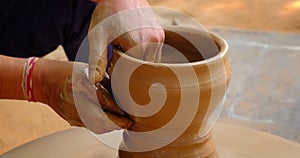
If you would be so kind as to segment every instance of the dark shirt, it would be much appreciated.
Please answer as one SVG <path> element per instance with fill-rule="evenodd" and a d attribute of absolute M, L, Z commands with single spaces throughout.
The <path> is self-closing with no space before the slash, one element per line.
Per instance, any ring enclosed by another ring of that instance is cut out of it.
<path fill-rule="evenodd" d="M 62 45 L 69 60 L 74 60 L 77 52 L 81 43 L 87 34 L 91 16 L 96 4 L 88 0 L 13 0 L 0 0 L 0 54 L 16 57 L 29 57 L 34 56 L 41 57 L 56 49 L 60 45 Z"/>

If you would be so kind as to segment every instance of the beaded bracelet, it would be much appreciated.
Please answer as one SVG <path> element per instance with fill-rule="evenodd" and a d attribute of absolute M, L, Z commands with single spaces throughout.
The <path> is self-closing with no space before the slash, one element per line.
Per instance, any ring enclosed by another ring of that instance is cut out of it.
<path fill-rule="evenodd" d="M 32 102 L 30 101 L 36 102 L 36 101 L 33 94 L 33 90 L 32 77 L 35 64 L 38 59 L 39 58 L 33 57 L 30 58 L 29 57 L 24 65 L 22 75 L 22 82 L 21 86 L 23 90 L 24 98 L 30 102 Z"/>

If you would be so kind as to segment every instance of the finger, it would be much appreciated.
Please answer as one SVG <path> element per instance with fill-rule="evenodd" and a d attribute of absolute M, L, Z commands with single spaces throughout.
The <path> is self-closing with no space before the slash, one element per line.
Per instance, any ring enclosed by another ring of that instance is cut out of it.
<path fill-rule="evenodd" d="M 94 98 L 95 89 L 94 84 L 89 81 L 86 75 L 87 72 L 86 69 L 87 68 L 85 64 L 77 63 L 74 68 L 74 72 L 72 77 L 69 77 L 63 85 L 61 92 L 60 98 L 61 100 L 58 104 L 61 116 L 67 120 L 72 126 L 83 126 L 87 128 L 96 133 L 102 133 L 114 130 L 118 130 L 122 128 L 126 128 L 130 127 L 131 123 L 130 119 L 125 117 L 126 115 L 124 112 L 116 110 L 111 110 L 117 113 L 114 117 L 112 112 L 104 112 L 103 106 L 99 106 L 98 98 Z M 101 91 L 96 91 L 98 97 L 104 97 L 99 99 L 101 101 L 101 105 L 106 105 L 106 107 L 118 107 L 114 101 L 107 91 L 105 91 L 104 87 L 101 87 Z M 115 108 L 106 108 L 110 110 Z M 124 115 L 122 117 L 120 113 Z"/>
<path fill-rule="evenodd" d="M 165 36 L 164 33 L 163 29 L 159 28 L 148 28 L 143 31 L 145 31 L 144 35 L 147 41 L 144 47 L 145 51 L 144 53 L 143 60 L 154 62 L 160 62 L 161 57 L 162 53 L 162 48 L 164 41 Z"/>
<path fill-rule="evenodd" d="M 103 78 L 104 76 L 107 63 L 107 49 L 108 44 L 107 39 L 108 41 L 108 35 L 104 28 L 98 25 L 104 17 L 101 10 L 104 7 L 98 6 L 97 6 L 93 12 L 91 20 L 91 22 L 88 33 L 89 47 L 90 48 L 89 55 L 88 64 L 89 62 L 89 77 L 91 81 L 91 82 L 95 83 L 100 82 Z"/>
<path fill-rule="evenodd" d="M 97 31 L 92 31 L 89 35 L 89 41 L 90 51 L 88 63 L 89 63 L 89 77 L 91 81 L 91 82 L 95 83 L 100 82 L 103 78 L 105 74 L 107 62 L 107 49 L 103 47 L 108 45 L 105 41 L 105 39 L 100 39 L 100 33 L 99 35 Z"/>
<path fill-rule="evenodd" d="M 111 111 L 104 111 L 107 116 L 113 123 L 121 128 L 125 129 L 129 129 L 132 126 L 133 122 L 129 117 L 125 116 L 115 115 L 116 114 L 109 112 Z"/>
<path fill-rule="evenodd" d="M 123 34 L 112 41 L 112 45 L 120 46 L 120 48 L 124 51 L 126 51 L 130 49 L 134 46 L 138 44 L 138 41 L 134 40 L 136 39 L 133 39 L 132 35 L 129 34 L 129 32 L 127 32 Z"/>
<path fill-rule="evenodd" d="M 156 43 L 150 43 L 146 44 L 145 49 L 146 49 L 144 53 L 143 60 L 153 62 L 160 62 L 162 53 L 162 44 Z"/>
<path fill-rule="evenodd" d="M 123 111 L 122 110 L 117 104 L 113 98 L 110 94 L 101 84 L 97 84 L 96 87 L 97 85 L 97 94 L 98 100 L 103 109 L 104 109 L 111 112 L 116 114 L 119 115 L 126 116 L 126 113 Z"/>
<path fill-rule="evenodd" d="M 109 95 L 113 95 L 112 92 L 111 83 L 110 79 L 109 79 L 105 76 L 101 82 L 99 83 L 111 94 Z"/>
<path fill-rule="evenodd" d="M 161 58 L 162 47 L 164 40 L 165 37 L 163 29 L 159 28 L 144 28 L 136 30 L 125 33 L 113 41 L 113 45 L 119 45 L 126 54 L 132 57 L 143 60 L 153 62 L 159 62 Z"/>

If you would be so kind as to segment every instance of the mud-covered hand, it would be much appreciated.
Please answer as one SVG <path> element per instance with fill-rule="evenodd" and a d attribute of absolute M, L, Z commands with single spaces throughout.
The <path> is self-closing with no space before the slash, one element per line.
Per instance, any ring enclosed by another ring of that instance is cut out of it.
<path fill-rule="evenodd" d="M 162 28 L 156 20 L 154 13 L 147 0 L 100 0 L 96 8 L 93 13 L 89 30 L 89 42 L 90 46 L 89 63 L 90 76 L 96 83 L 101 81 L 105 73 L 105 69 L 107 64 L 107 51 L 106 49 L 109 44 L 118 45 L 130 56 L 140 59 L 153 62 L 160 62 L 162 45 L 165 36 Z M 134 51 L 127 51 L 130 49 L 138 45 L 137 49 Z"/>
<path fill-rule="evenodd" d="M 88 68 L 87 64 L 80 63 L 76 63 L 70 64 L 72 62 L 58 62 L 58 61 L 52 64 L 52 66 L 57 68 L 47 72 L 48 77 L 45 81 L 45 87 L 48 87 L 50 93 L 46 96 L 49 98 L 47 104 L 56 111 L 57 115 L 58 114 L 67 121 L 73 126 L 82 126 L 87 128 L 96 133 L 102 133 L 123 128 L 128 129 L 132 124 L 132 122 L 126 115 L 117 105 L 107 90 L 99 84 L 98 87 L 91 83 L 88 77 Z"/>

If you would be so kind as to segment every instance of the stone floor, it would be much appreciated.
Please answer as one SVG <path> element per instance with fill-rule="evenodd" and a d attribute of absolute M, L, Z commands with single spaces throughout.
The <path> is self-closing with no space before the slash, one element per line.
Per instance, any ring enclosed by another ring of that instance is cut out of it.
<path fill-rule="evenodd" d="M 230 57 L 232 69 L 232 78 L 221 117 L 222 120 L 229 120 L 232 122 L 277 135 L 296 142 L 300 143 L 300 78 L 300 35 L 268 32 L 259 32 L 247 30 L 241 30 L 229 28 L 213 27 L 209 27 L 210 31 L 214 32 L 224 38 L 228 42 L 230 50 Z"/>

